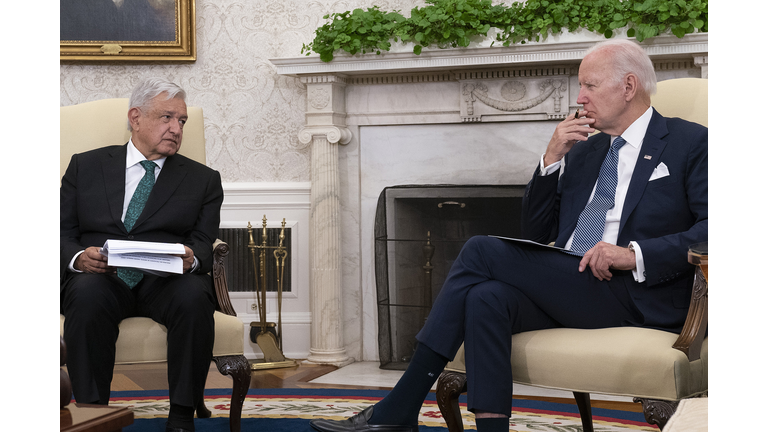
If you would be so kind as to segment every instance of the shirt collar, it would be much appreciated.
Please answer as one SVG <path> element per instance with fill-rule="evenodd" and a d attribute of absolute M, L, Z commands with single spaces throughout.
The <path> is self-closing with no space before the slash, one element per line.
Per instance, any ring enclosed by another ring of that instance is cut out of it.
<path fill-rule="evenodd" d="M 645 136 L 653 113 L 653 110 L 650 106 L 646 111 L 627 128 L 621 136 L 626 142 L 636 148 L 639 148 L 642 144 Z M 616 137 L 616 136 L 612 136 L 611 139 L 611 145 Z"/>
<path fill-rule="evenodd" d="M 131 139 L 129 139 L 127 149 L 126 164 L 126 168 L 129 168 L 137 164 L 146 159 L 142 153 L 136 148 Z M 161 170 L 167 158 L 163 157 L 153 161 Z"/>

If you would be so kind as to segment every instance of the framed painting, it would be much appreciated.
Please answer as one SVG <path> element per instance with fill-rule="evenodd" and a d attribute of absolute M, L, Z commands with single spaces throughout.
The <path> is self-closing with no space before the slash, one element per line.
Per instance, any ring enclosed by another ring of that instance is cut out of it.
<path fill-rule="evenodd" d="M 195 0 L 60 0 L 60 61 L 88 61 L 155 62 L 159 61 L 178 62 L 192 62 L 196 60 L 195 34 Z"/>

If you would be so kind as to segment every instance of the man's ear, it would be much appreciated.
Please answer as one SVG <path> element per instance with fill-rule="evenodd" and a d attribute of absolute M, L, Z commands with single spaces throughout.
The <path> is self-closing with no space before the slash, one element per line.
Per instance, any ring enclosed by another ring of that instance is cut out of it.
<path fill-rule="evenodd" d="M 625 77 L 623 82 L 625 94 L 625 100 L 628 102 L 632 100 L 637 95 L 639 85 L 637 76 L 629 72 Z"/>
<path fill-rule="evenodd" d="M 128 119 L 132 130 L 137 130 L 139 125 L 139 119 L 141 116 L 141 112 L 139 108 L 137 107 L 132 107 L 128 112 Z"/>

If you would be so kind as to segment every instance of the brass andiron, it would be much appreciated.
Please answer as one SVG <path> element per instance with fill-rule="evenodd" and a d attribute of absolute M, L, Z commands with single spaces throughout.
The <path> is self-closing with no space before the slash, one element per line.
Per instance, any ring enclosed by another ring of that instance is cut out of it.
<path fill-rule="evenodd" d="M 262 229 L 261 244 L 257 245 L 254 240 L 252 227 L 250 221 L 247 226 L 249 237 L 248 247 L 250 251 L 254 270 L 257 304 L 260 319 L 258 323 L 252 322 L 251 327 L 259 327 L 260 331 L 256 336 L 255 340 L 264 355 L 263 361 L 256 360 L 251 365 L 251 369 L 263 369 L 291 367 L 296 365 L 296 361 L 285 357 L 282 351 L 282 321 L 281 317 L 284 268 L 287 251 L 284 245 L 285 233 L 285 219 L 283 219 L 279 246 L 267 246 L 267 219 L 265 215 L 262 220 Z M 266 258 L 267 249 L 274 249 L 277 266 L 277 283 L 278 315 L 277 334 L 269 330 L 274 328 L 274 323 L 267 323 L 266 298 Z M 259 249 L 257 266 L 257 249 Z"/>

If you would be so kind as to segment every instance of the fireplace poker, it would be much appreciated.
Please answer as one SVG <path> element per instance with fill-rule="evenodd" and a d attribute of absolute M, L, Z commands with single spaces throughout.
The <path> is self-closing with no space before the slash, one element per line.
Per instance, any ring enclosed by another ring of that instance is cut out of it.
<path fill-rule="evenodd" d="M 282 299 L 284 279 L 285 261 L 287 256 L 287 252 L 284 245 L 285 235 L 285 227 L 286 223 L 285 218 L 283 218 L 279 240 L 279 245 L 272 254 L 274 254 L 277 270 L 277 290 L 278 312 L 278 345 L 281 351 L 283 347 L 282 343 L 283 341 L 282 334 L 282 321 L 281 317 L 282 313 Z"/>

